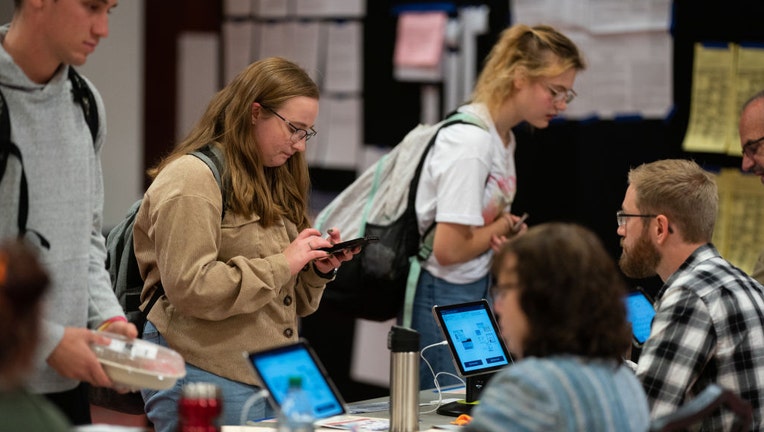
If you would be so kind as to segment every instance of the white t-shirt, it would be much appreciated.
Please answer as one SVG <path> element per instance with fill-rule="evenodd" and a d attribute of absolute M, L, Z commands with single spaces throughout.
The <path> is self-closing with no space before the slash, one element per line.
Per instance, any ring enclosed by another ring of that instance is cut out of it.
<path fill-rule="evenodd" d="M 456 124 L 442 130 L 425 160 L 416 197 L 416 210 L 420 234 L 424 232 L 434 221 L 474 226 L 482 226 L 491 221 L 502 211 L 509 211 L 516 192 L 516 172 L 514 159 L 515 139 L 511 131 L 509 145 L 505 147 L 484 104 L 470 104 L 460 107 L 459 111 L 475 114 L 489 127 L 488 131 L 470 124 Z M 468 262 L 442 267 L 432 254 L 423 265 L 430 273 L 451 283 L 470 283 L 488 274 L 493 251 L 489 247 L 485 253 Z"/>

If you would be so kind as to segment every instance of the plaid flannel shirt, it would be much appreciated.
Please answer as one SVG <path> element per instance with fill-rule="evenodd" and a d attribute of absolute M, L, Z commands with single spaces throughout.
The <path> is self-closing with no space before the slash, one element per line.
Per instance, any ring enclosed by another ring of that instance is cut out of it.
<path fill-rule="evenodd" d="M 652 418 L 670 413 L 702 391 L 709 383 L 715 383 L 734 392 L 751 403 L 753 410 L 753 430 L 761 430 L 764 425 L 764 324 L 764 286 L 721 257 L 711 243 L 698 248 L 665 283 L 657 295 L 656 312 L 650 335 L 640 355 L 637 372 L 647 394 Z M 734 415 L 728 410 L 721 410 L 706 420 L 700 429 L 711 431 L 730 430 Z"/>

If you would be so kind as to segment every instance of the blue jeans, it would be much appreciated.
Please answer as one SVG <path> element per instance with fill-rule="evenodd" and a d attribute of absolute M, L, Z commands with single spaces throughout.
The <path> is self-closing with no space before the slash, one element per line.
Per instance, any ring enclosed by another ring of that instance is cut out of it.
<path fill-rule="evenodd" d="M 412 327 L 420 333 L 420 350 L 430 345 L 441 342 L 445 339 L 432 313 L 432 306 L 437 305 L 448 305 L 479 300 L 484 298 L 490 301 L 489 291 L 490 285 L 490 276 L 486 275 L 474 282 L 466 284 L 454 284 L 441 279 L 422 269 L 419 277 L 413 306 L 412 321 Z M 420 361 L 420 389 L 429 389 L 435 387 L 433 374 L 441 372 L 447 372 L 458 376 L 448 345 L 430 347 L 423 354 L 432 367 L 432 372 L 424 361 Z M 441 387 L 459 384 L 459 380 L 449 375 L 441 374 L 438 378 L 438 382 Z"/>
<path fill-rule="evenodd" d="M 265 398 L 252 398 L 262 389 L 258 387 L 227 379 L 211 373 L 186 363 L 186 376 L 178 380 L 174 386 L 165 390 L 141 390 L 147 416 L 154 426 L 155 432 L 176 432 L 178 425 L 178 406 L 183 385 L 190 382 L 208 382 L 216 384 L 221 390 L 223 399 L 223 412 L 219 420 L 219 425 L 242 425 L 249 421 L 256 421 L 275 416 L 275 412 Z M 143 335 L 143 339 L 162 346 L 168 346 L 166 341 L 151 322 L 147 322 Z M 245 405 L 250 407 L 244 423 L 241 422 L 241 414 Z"/>

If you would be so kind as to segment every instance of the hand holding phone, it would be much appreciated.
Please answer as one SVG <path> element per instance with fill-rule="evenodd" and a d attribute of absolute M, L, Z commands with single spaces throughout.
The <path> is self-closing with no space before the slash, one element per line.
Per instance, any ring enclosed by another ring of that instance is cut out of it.
<path fill-rule="evenodd" d="M 337 253 L 343 252 L 345 250 L 351 250 L 359 247 L 363 247 L 373 242 L 379 241 L 379 237 L 375 236 L 367 236 L 365 237 L 357 238 L 335 244 L 331 247 L 319 248 L 319 250 L 325 251 L 332 254 Z"/>
<path fill-rule="evenodd" d="M 522 228 L 523 223 L 528 219 L 529 215 L 527 212 L 524 212 L 518 221 L 514 224 L 510 230 L 510 234 L 517 234 Z"/>

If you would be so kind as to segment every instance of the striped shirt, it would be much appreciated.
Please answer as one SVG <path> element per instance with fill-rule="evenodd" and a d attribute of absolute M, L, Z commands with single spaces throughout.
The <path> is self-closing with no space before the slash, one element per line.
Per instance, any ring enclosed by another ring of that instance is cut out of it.
<path fill-rule="evenodd" d="M 586 359 L 573 356 L 554 356 L 543 358 L 530 357 L 503 369 L 493 376 L 481 394 L 479 403 L 472 412 L 473 419 L 464 430 L 485 432 L 512 431 L 564 431 L 611 432 L 648 431 L 649 415 L 645 394 L 633 371 L 624 365 L 617 365 L 612 361 Z"/>
<path fill-rule="evenodd" d="M 707 244 L 697 249 L 665 283 L 656 297 L 656 313 L 649 338 L 644 345 L 638 362 L 637 375 L 645 388 L 653 418 L 670 413 L 702 391 L 709 383 L 715 383 L 732 391 L 752 404 L 753 410 L 752 430 L 762 430 L 764 417 L 764 286 L 721 257 L 713 245 Z M 720 410 L 703 422 L 702 430 L 713 431 L 730 430 L 734 415 L 730 410 Z"/>

